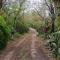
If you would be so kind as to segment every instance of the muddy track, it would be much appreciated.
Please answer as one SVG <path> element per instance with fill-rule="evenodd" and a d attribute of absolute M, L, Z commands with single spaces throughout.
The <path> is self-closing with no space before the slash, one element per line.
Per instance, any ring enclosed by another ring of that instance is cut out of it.
<path fill-rule="evenodd" d="M 30 32 L 26 35 L 28 36 L 25 36 L 22 40 L 18 39 L 20 40 L 13 46 L 12 45 L 13 48 L 6 49 L 4 53 L 0 55 L 0 60 L 50 60 L 46 54 L 45 55 L 44 51 L 40 46 L 40 44 L 38 40 L 37 41 L 37 37 L 36 34 Z"/>

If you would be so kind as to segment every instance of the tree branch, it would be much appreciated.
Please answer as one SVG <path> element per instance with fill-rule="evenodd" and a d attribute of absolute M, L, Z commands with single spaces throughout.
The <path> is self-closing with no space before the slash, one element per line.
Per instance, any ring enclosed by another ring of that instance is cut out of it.
<path fill-rule="evenodd" d="M 36 11 L 38 15 L 42 18 L 45 18 L 43 17 L 42 17 L 39 11 L 35 8 Z"/>

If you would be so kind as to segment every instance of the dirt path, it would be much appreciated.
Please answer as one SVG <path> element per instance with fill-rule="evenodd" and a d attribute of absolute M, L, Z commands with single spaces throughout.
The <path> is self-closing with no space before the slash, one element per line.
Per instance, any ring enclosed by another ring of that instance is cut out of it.
<path fill-rule="evenodd" d="M 37 34 L 34 30 L 30 30 L 28 34 L 21 40 L 19 38 L 19 41 L 12 46 L 14 48 L 6 48 L 6 50 L 4 51 L 5 52 L 0 55 L 0 60 L 49 60 L 49 59 L 46 54 L 45 54 L 43 50 L 40 46 L 40 43 L 37 39 L 36 33 Z"/>

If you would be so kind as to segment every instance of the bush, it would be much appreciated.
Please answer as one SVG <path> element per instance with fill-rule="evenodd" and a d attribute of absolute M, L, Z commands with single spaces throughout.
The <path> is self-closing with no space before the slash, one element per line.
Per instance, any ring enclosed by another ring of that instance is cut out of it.
<path fill-rule="evenodd" d="M 60 32 L 54 32 L 56 33 L 52 33 L 50 36 L 49 42 L 46 44 L 50 44 L 47 46 L 51 47 L 49 49 L 52 53 L 54 56 L 55 57 L 57 58 L 59 55 L 60 42 Z"/>
<path fill-rule="evenodd" d="M 15 28 L 17 32 L 20 32 L 18 33 L 22 34 L 28 31 L 29 28 L 27 24 L 22 21 L 17 21 L 16 26 L 16 28 Z"/>
<path fill-rule="evenodd" d="M 7 44 L 8 39 L 9 39 L 11 34 L 11 30 L 8 25 L 7 25 L 5 20 L 4 20 L 3 16 L 0 16 L 0 50 L 5 48 Z"/>
<path fill-rule="evenodd" d="M 43 28 L 44 26 L 43 21 L 35 21 L 32 23 L 32 27 L 36 29 L 39 34 L 43 34 L 44 33 Z M 41 25 L 41 23 L 42 23 L 42 24 Z"/>

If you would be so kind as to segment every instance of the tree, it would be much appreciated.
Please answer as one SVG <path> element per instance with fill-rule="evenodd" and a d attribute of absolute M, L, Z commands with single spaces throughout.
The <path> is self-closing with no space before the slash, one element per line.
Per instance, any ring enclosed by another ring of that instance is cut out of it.
<path fill-rule="evenodd" d="M 3 4 L 3 0 L 0 0 L 0 9 L 1 9 Z"/>
<path fill-rule="evenodd" d="M 9 0 L 5 6 L 4 8 L 6 8 L 4 10 L 7 16 L 6 15 L 6 20 L 8 24 L 12 27 L 14 31 L 18 29 L 16 29 L 17 22 L 19 19 L 20 21 L 23 15 L 23 11 L 25 8 L 24 3 L 25 5 L 26 0 L 13 0 L 15 1 Z"/>
<path fill-rule="evenodd" d="M 53 33 L 55 29 L 54 30 L 55 24 L 54 26 L 55 18 L 55 10 L 53 5 L 51 1 L 49 6 L 46 0 L 45 1 L 45 2 L 49 9 L 50 15 L 52 22 L 51 33 Z"/>
<path fill-rule="evenodd" d="M 1 9 L 6 1 L 7 0 L 0 0 L 0 9 Z"/>
<path fill-rule="evenodd" d="M 56 16 L 60 15 L 60 0 L 51 0 L 54 2 L 55 8 Z"/>

